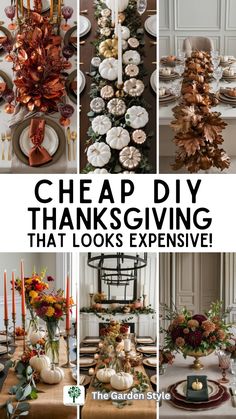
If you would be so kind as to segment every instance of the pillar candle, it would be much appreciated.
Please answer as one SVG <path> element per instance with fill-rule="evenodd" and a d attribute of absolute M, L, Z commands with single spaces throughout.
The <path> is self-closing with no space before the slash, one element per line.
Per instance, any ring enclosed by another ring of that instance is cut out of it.
<path fill-rule="evenodd" d="M 67 307 L 66 314 L 66 330 L 70 330 L 70 281 L 69 276 L 67 276 L 66 285 L 66 309 Z"/>
<path fill-rule="evenodd" d="M 122 85 L 123 81 L 122 75 L 123 69 L 122 62 L 123 58 L 122 49 L 122 34 L 121 23 L 118 23 L 117 31 L 118 33 L 118 85 Z"/>
<path fill-rule="evenodd" d="M 124 339 L 124 351 L 126 352 L 130 352 L 131 348 L 131 340 L 129 339 Z"/>
<path fill-rule="evenodd" d="M 4 274 L 4 319 L 5 321 L 8 320 L 8 310 L 7 293 L 7 273 L 5 269 Z"/>
<path fill-rule="evenodd" d="M 15 294 L 15 273 L 13 270 L 12 275 L 12 315 L 15 315 L 16 313 L 16 309 Z"/>
<path fill-rule="evenodd" d="M 92 283 L 89 287 L 89 293 L 92 294 L 93 294 L 94 290 Z"/>
<path fill-rule="evenodd" d="M 25 299 L 25 288 L 24 271 L 24 262 L 25 261 L 21 260 L 21 298 L 21 306 L 22 316 L 26 316 L 26 312 Z"/>
<path fill-rule="evenodd" d="M 118 20 L 119 16 L 118 7 L 118 0 L 114 0 L 115 2 L 115 34 L 117 34 Z"/>

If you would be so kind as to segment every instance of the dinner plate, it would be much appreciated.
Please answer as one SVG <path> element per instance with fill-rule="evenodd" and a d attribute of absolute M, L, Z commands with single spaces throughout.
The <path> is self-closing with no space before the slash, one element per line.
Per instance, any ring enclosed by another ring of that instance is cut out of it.
<path fill-rule="evenodd" d="M 44 139 L 42 143 L 42 145 L 48 152 L 51 156 L 53 156 L 57 150 L 59 145 L 59 139 L 57 135 L 55 130 L 50 126 L 49 125 L 45 125 L 45 132 Z M 24 154 L 28 157 L 30 151 L 34 145 L 31 141 L 29 137 L 29 127 L 26 127 L 22 132 L 19 139 L 19 144 L 21 149 Z"/>
<path fill-rule="evenodd" d="M 84 387 L 88 385 L 90 383 L 91 379 L 91 377 L 87 375 L 80 375 L 80 378 L 84 378 L 79 382 L 79 385 L 83 385 Z"/>
<path fill-rule="evenodd" d="M 137 351 L 144 353 L 149 353 L 153 354 L 152 353 L 156 354 L 157 352 L 157 347 L 155 346 L 139 346 L 141 347 L 137 347 Z"/>
<path fill-rule="evenodd" d="M 152 74 L 150 78 L 150 83 L 152 88 L 155 93 L 157 93 L 157 70 L 155 70 Z"/>
<path fill-rule="evenodd" d="M 7 349 L 6 346 L 0 345 L 0 354 L 4 354 L 7 353 Z"/>
<path fill-rule="evenodd" d="M 2 343 L 6 343 L 7 342 L 6 335 L 0 335 L 0 345 Z M 8 342 L 12 341 L 11 340 L 10 336 L 9 338 L 8 336 Z"/>
<path fill-rule="evenodd" d="M 37 119 L 45 119 L 46 122 L 45 127 L 45 132 L 48 125 L 50 127 L 54 130 L 54 134 L 58 140 L 58 146 L 56 151 L 53 156 L 52 160 L 50 162 L 37 167 L 44 167 L 49 166 L 55 163 L 63 154 L 65 150 L 66 140 L 65 133 L 59 124 L 51 119 L 47 117 L 41 117 Z M 31 122 L 31 118 L 28 118 L 23 121 L 17 125 L 13 132 L 12 137 L 12 143 L 14 151 L 19 160 L 21 160 L 24 164 L 29 165 L 29 160 L 26 154 L 22 150 L 20 144 L 20 140 L 22 133 L 26 128 L 29 130 Z M 38 118 L 33 118 L 36 119 Z"/>
<path fill-rule="evenodd" d="M 136 342 L 139 344 L 149 344 L 154 343 L 154 340 L 153 339 L 148 337 L 149 338 L 136 338 Z"/>
<path fill-rule="evenodd" d="M 180 65 L 184 63 L 184 62 L 177 58 L 174 60 L 173 61 L 167 60 L 167 58 L 168 57 L 165 56 L 161 57 L 160 62 L 160 63 L 167 67 L 175 67 L 176 65 Z"/>
<path fill-rule="evenodd" d="M 81 94 L 84 89 L 86 85 L 86 79 L 84 74 L 80 69 L 78 75 L 79 79 L 78 82 L 79 90 L 79 94 Z"/>
<path fill-rule="evenodd" d="M 80 353 L 86 353 L 84 354 L 89 353 L 96 353 L 98 349 L 96 346 L 94 347 L 84 347 L 80 348 Z"/>
<path fill-rule="evenodd" d="M 226 98 L 234 101 L 236 100 L 236 96 L 232 96 L 227 93 L 227 89 L 226 89 L 220 93 L 224 95 L 222 96 L 228 97 Z"/>
<path fill-rule="evenodd" d="M 145 22 L 144 25 L 145 29 L 151 36 L 156 37 L 157 35 L 157 15 L 153 15 L 149 17 L 148 17 Z"/>
<path fill-rule="evenodd" d="M 73 86 L 74 82 L 76 86 L 78 86 L 77 85 L 77 70 L 74 70 L 74 71 L 70 73 L 66 80 L 66 88 L 67 94 L 73 103 L 77 104 L 77 87 L 76 88 L 76 90 Z"/>
<path fill-rule="evenodd" d="M 73 46 L 75 54 L 77 51 L 77 40 L 76 43 L 73 39 L 73 38 L 77 38 L 77 25 L 75 25 L 66 32 L 64 38 L 64 45 L 68 45 Z"/>
<path fill-rule="evenodd" d="M 150 377 L 151 384 L 152 383 L 154 383 L 152 384 L 157 385 L 157 375 L 154 375 Z"/>
<path fill-rule="evenodd" d="M 155 369 L 157 368 L 157 364 L 158 364 L 157 358 L 147 358 L 149 359 L 143 359 L 143 364 L 147 367 L 151 368 L 155 368 Z M 155 360 L 155 361 L 152 365 L 150 362 L 151 359 Z"/>
<path fill-rule="evenodd" d="M 79 15 L 79 36 L 82 37 L 88 34 L 88 33 L 91 29 L 92 26 L 90 21 L 87 17 Z"/>
<path fill-rule="evenodd" d="M 86 338 L 81 342 L 84 343 L 91 343 L 95 344 L 99 343 L 101 339 L 99 338 Z"/>
<path fill-rule="evenodd" d="M 218 392 L 219 387 L 218 383 L 213 382 L 215 381 L 208 380 L 208 396 L 210 397 L 216 395 Z M 175 388 L 176 391 L 180 396 L 185 397 L 186 397 L 187 385 L 187 380 L 184 381 L 178 384 Z"/>
<path fill-rule="evenodd" d="M 92 358 L 87 358 L 83 357 L 79 359 L 79 364 L 80 368 L 83 368 L 95 366 L 97 363 L 97 361 Z"/>
<path fill-rule="evenodd" d="M 220 93 L 219 94 L 219 99 L 224 102 L 226 102 L 230 104 L 235 104 L 236 102 L 236 96 L 235 98 L 229 97 L 224 95 L 226 94 Z"/>
<path fill-rule="evenodd" d="M 4 71 L 0 70 L 0 82 L 2 82 L 6 83 L 7 87 L 11 90 L 13 89 L 13 84 L 10 78 L 9 77 Z M 0 105 L 2 101 L 3 103 L 4 101 L 3 97 L 0 97 Z"/>
<path fill-rule="evenodd" d="M 50 8 L 50 0 L 42 0 L 42 13 L 43 13 L 47 12 Z M 27 9 L 27 0 L 23 0 L 23 4 L 25 9 Z M 31 6 L 31 10 L 33 11 L 34 10 Z"/>

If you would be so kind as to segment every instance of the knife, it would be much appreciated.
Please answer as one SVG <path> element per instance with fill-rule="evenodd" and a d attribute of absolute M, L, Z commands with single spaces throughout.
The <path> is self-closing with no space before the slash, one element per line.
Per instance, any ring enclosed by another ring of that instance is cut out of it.
<path fill-rule="evenodd" d="M 71 161 L 71 136 L 70 127 L 68 127 L 67 130 L 67 135 L 68 151 L 68 160 Z"/>
<path fill-rule="evenodd" d="M 231 387 L 229 389 L 231 397 L 232 406 L 235 408 L 236 408 L 236 396 L 233 391 Z"/>

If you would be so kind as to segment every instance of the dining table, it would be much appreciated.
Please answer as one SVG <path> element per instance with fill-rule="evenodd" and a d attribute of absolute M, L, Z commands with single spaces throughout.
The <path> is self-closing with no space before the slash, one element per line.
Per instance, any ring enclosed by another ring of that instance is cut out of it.
<path fill-rule="evenodd" d="M 90 75 L 91 69 L 91 60 L 94 55 L 94 47 L 93 43 L 97 37 L 97 22 L 94 13 L 94 6 L 92 1 L 82 0 L 80 2 L 80 7 L 81 15 L 85 16 L 91 21 L 91 31 L 85 36 L 80 39 L 81 43 L 80 48 L 80 70 L 85 74 L 86 80 L 86 85 L 80 96 L 80 170 L 82 173 L 87 163 L 86 152 L 87 147 L 86 142 L 88 138 L 87 132 L 91 123 L 87 115 L 90 110 L 90 90 L 93 79 Z M 156 164 L 157 158 L 156 154 L 157 150 L 157 120 L 156 116 L 157 112 L 156 99 L 156 95 L 150 84 L 150 78 L 156 68 L 157 45 L 156 38 L 152 36 L 144 29 L 144 39 L 145 43 L 144 50 L 144 65 L 146 69 L 146 74 L 143 80 L 146 88 L 143 95 L 145 101 L 148 105 L 149 121 L 146 127 L 148 132 L 153 132 L 153 136 L 150 141 L 150 146 L 148 156 L 149 161 L 152 167 L 152 173 L 156 173 Z M 155 15 L 157 12 L 157 4 L 156 0 L 147 0 L 147 8 L 142 17 L 143 28 L 146 20 L 150 15 Z"/>
<path fill-rule="evenodd" d="M 0 173 L 29 173 L 33 174 L 50 173 L 77 173 L 77 151 L 75 157 L 75 158 L 68 156 L 68 149 L 66 130 L 66 128 L 59 125 L 60 113 L 51 113 L 45 116 L 51 120 L 53 125 L 57 124 L 63 135 L 63 152 L 56 161 L 46 165 L 42 165 L 38 167 L 33 167 L 23 162 L 14 150 L 13 143 L 14 132 L 24 120 L 34 117 L 42 117 L 45 115 L 39 112 L 13 114 L 8 114 L 4 112 L 4 102 L 1 102 L 0 107 Z M 0 53 L 0 63 L 1 71 L 5 73 L 13 84 L 13 78 L 12 63 L 5 60 L 6 53 L 1 48 Z M 3 10 L 11 3 L 9 0 L 1 0 L 0 17 L 0 26 L 6 29 L 10 21 Z M 73 106 L 75 110 L 71 118 L 70 127 L 71 131 L 77 131 L 77 107 L 71 100 L 67 93 L 64 98 L 65 103 Z M 68 23 L 72 26 L 77 25 L 77 2 L 74 0 L 68 0 L 65 5 L 73 7 L 74 11 L 71 19 Z M 70 60 L 72 65 L 70 69 L 66 70 L 65 74 L 66 80 L 71 73 L 77 69 L 77 56 L 75 53 Z M 66 33 L 61 28 L 60 35 L 65 38 Z M 50 0 L 45 0 L 44 3 L 50 7 Z M 16 133 L 14 140 L 18 141 Z M 73 149 L 73 143 L 69 146 Z M 2 136 L 4 139 L 4 135 L 6 139 L 2 141 Z M 11 31 L 13 36 L 15 31 Z M 76 146 L 78 139 L 74 146 L 76 149 Z M 30 4 L 34 4 L 32 0 Z M 10 135 L 5 135 L 10 132 Z"/>
<path fill-rule="evenodd" d="M 159 377 L 160 392 L 163 391 L 167 392 L 170 385 L 186 379 L 190 375 L 198 376 L 199 375 L 206 375 L 209 380 L 218 381 L 222 376 L 222 374 L 218 364 L 218 358 L 213 352 L 212 354 L 201 358 L 201 362 L 204 366 L 204 369 L 200 370 L 194 370 L 189 367 L 193 362 L 193 358 L 187 357 L 185 360 L 182 354 L 176 354 L 174 362 L 172 365 L 168 365 L 166 372 Z M 178 419 L 182 419 L 186 417 L 190 417 L 194 419 L 202 418 L 200 419 L 217 418 L 225 418 L 223 419 L 235 418 L 236 412 L 236 407 L 234 407 L 230 398 L 225 402 L 220 405 L 220 406 L 213 409 L 196 411 L 197 410 L 184 410 L 180 408 L 176 408 L 171 402 L 166 400 L 162 401 L 160 409 L 160 419 L 169 419 L 173 418 Z M 233 379 L 233 375 L 227 372 L 227 377 L 231 382 Z M 229 391 L 230 383 L 225 385 Z"/>
<path fill-rule="evenodd" d="M 63 380 L 59 384 L 49 385 L 41 382 L 37 384 L 37 388 L 39 391 L 37 400 L 27 400 L 30 404 L 29 414 L 26 418 L 33 419 L 77 419 L 77 407 L 71 406 L 67 406 L 63 404 L 63 387 L 66 386 L 75 385 L 75 381 L 72 377 L 72 370 L 69 368 L 63 368 L 64 374 Z M 4 382 L 0 390 L 0 418 L 4 417 L 3 409 L 2 405 L 11 397 L 9 394 L 9 389 L 18 382 L 14 368 L 9 368 Z M 16 348 L 14 348 L 13 355 L 11 359 L 16 361 L 20 358 L 23 352 L 23 341 L 19 340 L 18 339 Z M 65 364 L 67 358 L 65 341 L 61 337 L 60 346 L 60 365 Z M 0 356 L 0 358 L 0 364 L 2 361 Z M 1 372 L 0 374 L 0 382 L 1 380 Z"/>

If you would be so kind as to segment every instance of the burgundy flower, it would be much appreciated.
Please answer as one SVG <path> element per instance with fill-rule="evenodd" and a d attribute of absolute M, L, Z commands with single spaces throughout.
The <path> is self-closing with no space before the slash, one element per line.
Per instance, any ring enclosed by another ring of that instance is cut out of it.
<path fill-rule="evenodd" d="M 49 282 L 53 282 L 54 280 L 55 279 L 51 276 L 47 276 L 47 281 Z"/>
<path fill-rule="evenodd" d="M 194 330 L 196 331 L 191 331 L 189 334 L 185 335 L 185 339 L 188 344 L 194 348 L 195 348 L 199 347 L 202 341 L 203 335 L 202 337 L 202 332 L 199 330 Z"/>
<path fill-rule="evenodd" d="M 116 338 L 116 342 L 119 342 L 117 343 L 122 342 L 122 337 L 121 336 L 117 336 Z"/>
<path fill-rule="evenodd" d="M 173 342 L 175 342 L 178 337 L 185 337 L 183 330 L 185 328 L 183 328 L 179 326 L 175 328 L 174 328 L 171 333 L 171 337 Z"/>
<path fill-rule="evenodd" d="M 199 323 L 199 325 L 201 325 L 203 321 L 207 320 L 207 317 L 205 315 L 199 314 L 197 314 L 192 317 L 193 320 L 197 320 Z"/>

